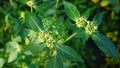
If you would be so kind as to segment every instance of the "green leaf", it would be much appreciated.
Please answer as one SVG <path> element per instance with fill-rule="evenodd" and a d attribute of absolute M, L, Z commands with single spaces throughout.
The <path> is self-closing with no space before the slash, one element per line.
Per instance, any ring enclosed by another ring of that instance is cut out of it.
<path fill-rule="evenodd" d="M 2 68 L 5 63 L 6 60 L 4 58 L 0 58 L 0 68 Z"/>
<path fill-rule="evenodd" d="M 17 58 L 18 52 L 16 51 L 14 51 L 9 54 L 8 63 L 12 62 Z"/>
<path fill-rule="evenodd" d="M 93 40 L 97 45 L 100 50 L 106 54 L 107 54 L 112 57 L 118 57 L 117 49 L 116 48 L 112 41 L 105 37 L 104 35 L 97 33 L 98 34 L 93 34 L 92 37 Z"/>
<path fill-rule="evenodd" d="M 104 12 L 100 13 L 99 13 L 94 16 L 93 21 L 95 23 L 99 26 L 102 22 L 103 20 Z"/>
<path fill-rule="evenodd" d="M 81 31 L 77 36 L 77 37 L 82 39 L 83 44 L 85 44 L 85 43 L 89 38 L 89 34 L 87 34 L 85 30 Z"/>
<path fill-rule="evenodd" d="M 20 52 L 25 53 L 37 53 L 41 52 L 47 48 L 48 47 L 44 44 L 42 44 L 37 41 L 33 43 L 31 43 L 27 46 Z M 37 42 L 38 42 L 38 43 L 37 44 Z"/>
<path fill-rule="evenodd" d="M 35 64 L 30 64 L 29 63 L 28 68 L 40 68 Z"/>
<path fill-rule="evenodd" d="M 75 20 L 75 19 L 80 17 L 80 15 L 79 11 L 76 6 L 71 3 L 65 1 L 63 2 L 64 4 L 65 11 L 67 15 L 70 19 Z"/>
<path fill-rule="evenodd" d="M 44 28 L 43 29 L 43 24 L 41 20 L 36 14 L 28 12 L 26 12 L 25 15 L 25 23 L 27 27 L 37 32 L 43 30 Z"/>
<path fill-rule="evenodd" d="M 74 61 L 84 62 L 84 61 L 76 52 L 76 51 L 71 48 L 71 47 L 63 45 L 56 45 L 56 49 L 58 53 L 59 54 L 64 58 Z"/>
<path fill-rule="evenodd" d="M 11 41 L 7 43 L 6 46 L 6 52 L 8 53 L 13 52 L 18 50 L 19 44 L 18 43 L 14 41 Z"/>
<path fill-rule="evenodd" d="M 51 57 L 48 62 L 46 66 L 46 68 L 63 68 L 63 64 L 60 58 L 56 55 L 52 57 Z"/>
<path fill-rule="evenodd" d="M 90 15 L 91 14 L 93 9 L 89 9 L 85 11 L 82 15 L 82 17 L 85 17 L 83 18 L 88 19 Z"/>

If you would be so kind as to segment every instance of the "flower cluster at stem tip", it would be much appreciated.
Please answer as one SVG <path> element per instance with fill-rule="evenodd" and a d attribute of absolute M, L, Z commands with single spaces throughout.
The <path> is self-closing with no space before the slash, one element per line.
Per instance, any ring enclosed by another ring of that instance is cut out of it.
<path fill-rule="evenodd" d="M 85 18 L 81 17 L 80 18 L 76 18 L 75 20 L 77 27 L 80 27 L 78 28 L 83 27 L 86 25 L 86 21 L 87 21 Z"/>
<path fill-rule="evenodd" d="M 46 46 L 50 47 L 48 48 L 53 48 L 55 41 L 53 37 L 48 33 L 46 32 L 41 32 L 43 33 L 39 33 L 38 39 L 39 38 L 41 43 L 44 42 L 45 42 Z"/>
<path fill-rule="evenodd" d="M 91 35 L 92 34 L 96 32 L 97 28 L 97 27 L 93 22 L 87 21 L 87 24 L 85 28 L 87 34 Z"/>
<path fill-rule="evenodd" d="M 86 19 L 82 17 L 75 19 L 76 25 L 78 28 L 82 28 L 81 27 L 85 28 L 86 33 L 90 35 L 96 32 L 97 30 L 97 26 L 93 21 L 89 21 Z"/>

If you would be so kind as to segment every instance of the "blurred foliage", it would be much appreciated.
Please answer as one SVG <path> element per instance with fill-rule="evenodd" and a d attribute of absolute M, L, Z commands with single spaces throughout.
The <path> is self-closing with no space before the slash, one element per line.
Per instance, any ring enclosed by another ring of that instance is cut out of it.
<path fill-rule="evenodd" d="M 119 20 L 120 22 L 120 1 L 118 0 L 0 0 L 0 68 L 97 68 L 115 68 L 120 67 L 120 56 L 117 58 L 116 59 L 117 55 L 116 51 L 120 55 L 120 25 Z M 115 43 L 109 42 L 108 38 L 114 42 Z M 80 24 L 82 18 L 82 27 Z M 101 35 L 100 33 L 104 34 L 105 36 Z M 114 47 L 114 43 L 116 46 Z"/>

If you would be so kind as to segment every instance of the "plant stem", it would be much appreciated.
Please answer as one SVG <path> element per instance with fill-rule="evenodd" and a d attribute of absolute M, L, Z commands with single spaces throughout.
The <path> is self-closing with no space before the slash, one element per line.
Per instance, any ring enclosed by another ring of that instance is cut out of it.
<path fill-rule="evenodd" d="M 68 37 L 63 43 L 67 42 L 68 41 L 78 34 L 78 32 L 75 32 L 75 33 Z"/>
<path fill-rule="evenodd" d="M 74 37 L 80 32 L 84 29 L 82 27 L 80 30 L 74 33 L 67 38 L 62 44 L 65 43 Z"/>

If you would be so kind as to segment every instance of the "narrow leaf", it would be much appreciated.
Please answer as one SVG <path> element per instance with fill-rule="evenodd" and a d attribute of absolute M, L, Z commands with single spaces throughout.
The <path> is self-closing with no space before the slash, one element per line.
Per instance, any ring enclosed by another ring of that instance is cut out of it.
<path fill-rule="evenodd" d="M 95 22 L 98 26 L 102 23 L 103 19 L 104 12 L 96 14 L 94 18 L 93 17 L 93 22 Z"/>
<path fill-rule="evenodd" d="M 80 15 L 79 11 L 76 6 L 71 3 L 65 1 L 63 2 L 64 4 L 65 11 L 68 17 L 73 20 L 80 17 Z"/>
<path fill-rule="evenodd" d="M 93 40 L 97 45 L 100 50 L 106 54 L 107 54 L 112 57 L 118 57 L 117 49 L 116 48 L 112 41 L 111 41 L 103 35 L 98 33 L 97 34 L 93 34 L 92 37 Z"/>
<path fill-rule="evenodd" d="M 63 64 L 61 60 L 58 56 L 55 56 L 51 57 L 46 66 L 46 68 L 63 68 Z"/>
<path fill-rule="evenodd" d="M 76 51 L 71 48 L 71 47 L 63 45 L 58 45 L 57 44 L 56 49 L 58 53 L 59 54 L 64 58 L 74 61 L 77 61 L 84 62 L 82 58 L 76 53 Z"/>
<path fill-rule="evenodd" d="M 5 63 L 6 60 L 4 58 L 0 58 L 0 68 L 2 68 Z"/>
<path fill-rule="evenodd" d="M 36 14 L 28 12 L 26 12 L 25 17 L 25 23 L 27 27 L 35 31 L 40 31 L 44 29 L 43 26 L 43 24 L 41 20 Z"/>

